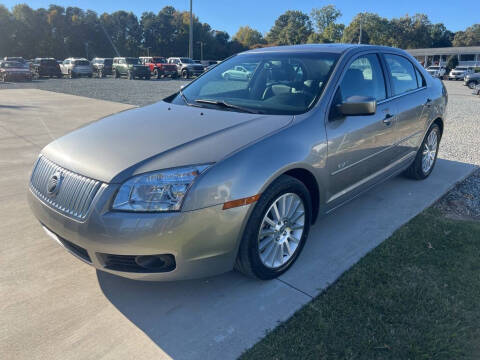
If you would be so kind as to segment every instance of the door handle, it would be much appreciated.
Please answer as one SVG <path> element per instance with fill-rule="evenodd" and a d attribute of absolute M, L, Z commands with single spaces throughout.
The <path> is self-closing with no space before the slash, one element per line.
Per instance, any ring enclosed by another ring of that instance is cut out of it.
<path fill-rule="evenodd" d="M 432 103 L 432 100 L 429 98 L 428 98 L 425 103 L 424 105 L 427 107 L 431 107 Z"/>
<path fill-rule="evenodd" d="M 389 125 L 391 124 L 394 119 L 394 116 L 391 114 L 386 114 L 384 120 L 383 118 L 383 123 L 388 126 Z"/>

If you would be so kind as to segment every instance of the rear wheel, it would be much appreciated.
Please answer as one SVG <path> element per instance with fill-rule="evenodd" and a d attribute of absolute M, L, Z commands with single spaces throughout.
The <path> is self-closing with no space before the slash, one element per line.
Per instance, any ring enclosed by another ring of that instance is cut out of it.
<path fill-rule="evenodd" d="M 421 180 L 426 179 L 432 172 L 436 162 L 441 135 L 440 127 L 436 124 L 433 124 L 427 133 L 416 156 L 414 161 L 405 172 L 406 176 L 414 179 Z"/>
<path fill-rule="evenodd" d="M 186 69 L 182 71 L 182 78 L 187 79 L 189 78 L 189 74 L 188 69 L 187 71 Z"/>
<path fill-rule="evenodd" d="M 128 71 L 127 76 L 127 77 L 129 80 L 133 80 L 134 78 L 134 76 L 132 72 L 130 71 Z"/>
<path fill-rule="evenodd" d="M 277 277 L 286 271 L 295 262 L 305 243 L 309 233 L 311 218 L 311 200 L 309 192 L 305 185 L 296 179 L 289 176 L 283 175 L 274 182 L 270 186 L 261 196 L 249 218 L 242 239 L 235 265 L 236 269 L 248 276 L 266 280 Z"/>
<path fill-rule="evenodd" d="M 475 80 L 473 80 L 467 83 L 467 84 L 469 88 L 473 90 L 477 85 L 479 83 Z"/>

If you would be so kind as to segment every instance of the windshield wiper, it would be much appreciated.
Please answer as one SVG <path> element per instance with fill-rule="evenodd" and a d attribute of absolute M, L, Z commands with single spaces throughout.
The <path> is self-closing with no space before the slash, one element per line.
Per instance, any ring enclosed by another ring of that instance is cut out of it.
<path fill-rule="evenodd" d="M 181 97 L 185 103 L 186 105 L 196 107 L 201 107 L 200 105 L 194 104 L 189 102 L 185 95 L 184 95 L 182 90 L 180 88 L 179 93 Z"/>
<path fill-rule="evenodd" d="M 194 102 L 201 103 L 210 104 L 220 106 L 227 108 L 234 109 L 244 112 L 258 114 L 262 114 L 260 113 L 262 112 L 251 109 L 232 104 L 222 100 L 199 99 L 198 99 Z"/>

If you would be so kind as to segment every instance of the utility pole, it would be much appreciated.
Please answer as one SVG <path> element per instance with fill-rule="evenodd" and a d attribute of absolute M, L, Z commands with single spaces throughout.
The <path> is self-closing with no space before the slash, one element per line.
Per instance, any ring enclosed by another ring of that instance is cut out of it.
<path fill-rule="evenodd" d="M 199 60 L 203 61 L 203 49 L 204 43 L 203 41 L 199 41 L 196 43 L 200 44 L 201 55 L 201 59 Z"/>
<path fill-rule="evenodd" d="M 362 29 L 363 17 L 363 13 L 361 13 L 360 18 L 360 23 L 359 38 L 358 44 L 361 44 L 362 42 Z"/>
<path fill-rule="evenodd" d="M 190 20 L 189 39 L 189 57 L 192 58 L 193 58 L 193 19 L 192 4 L 192 0 L 190 0 Z"/>

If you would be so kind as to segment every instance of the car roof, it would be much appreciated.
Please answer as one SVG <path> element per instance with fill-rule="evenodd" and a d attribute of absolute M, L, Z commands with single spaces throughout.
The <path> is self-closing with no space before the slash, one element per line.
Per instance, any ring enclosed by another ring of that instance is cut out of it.
<path fill-rule="evenodd" d="M 359 44 L 350 44 L 337 43 L 333 44 L 309 44 L 295 45 L 279 46 L 259 48 L 246 51 L 241 54 L 250 53 L 280 52 L 304 52 L 335 53 L 340 54 L 352 49 L 363 49 L 367 50 L 371 49 L 382 50 L 394 50 L 398 51 L 399 49 L 394 48 L 385 46 L 369 45 Z"/>

